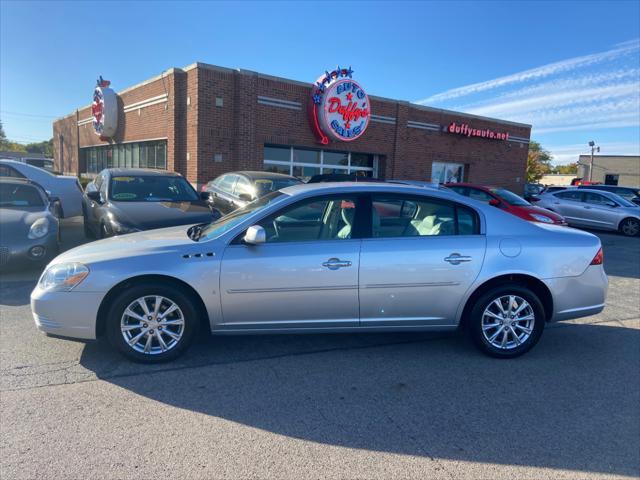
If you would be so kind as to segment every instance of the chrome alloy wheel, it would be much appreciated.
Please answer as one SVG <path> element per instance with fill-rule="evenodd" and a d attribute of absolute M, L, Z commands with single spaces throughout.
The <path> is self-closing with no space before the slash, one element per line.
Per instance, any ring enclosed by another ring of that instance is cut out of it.
<path fill-rule="evenodd" d="M 637 236 L 640 231 L 640 221 L 633 219 L 627 219 L 622 225 L 622 230 L 625 235 L 630 236 Z"/>
<path fill-rule="evenodd" d="M 485 340 L 496 349 L 510 350 L 520 346 L 528 340 L 533 332 L 535 321 L 535 314 L 531 305 L 521 297 L 513 295 L 497 297 L 486 307 L 482 316 L 482 330 Z"/>
<path fill-rule="evenodd" d="M 156 295 L 140 297 L 129 304 L 122 315 L 120 323 L 121 332 L 125 341 L 132 349 L 143 354 L 156 355 L 161 354 L 175 347 L 180 341 L 184 333 L 185 323 L 184 315 L 176 303 L 165 297 Z"/>

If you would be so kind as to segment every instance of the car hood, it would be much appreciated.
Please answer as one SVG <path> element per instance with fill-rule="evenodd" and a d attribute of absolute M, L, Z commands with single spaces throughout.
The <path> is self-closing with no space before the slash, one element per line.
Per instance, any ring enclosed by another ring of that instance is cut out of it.
<path fill-rule="evenodd" d="M 162 252 L 178 251 L 185 246 L 191 246 L 197 243 L 189 238 L 187 232 L 189 227 L 185 225 L 134 233 L 112 237 L 88 243 L 70 250 L 58 256 L 52 263 L 56 264 L 66 262 L 92 263 L 129 257 L 137 257 Z"/>
<path fill-rule="evenodd" d="M 28 207 L 24 209 L 4 208 L 0 209 L 0 244 L 7 245 L 25 241 L 29 232 L 30 227 L 37 219 L 45 217 L 51 219 L 48 211 L 43 210 L 43 207 Z"/>
<path fill-rule="evenodd" d="M 220 216 L 210 208 L 205 201 L 183 202 L 111 202 L 109 209 L 119 223 L 141 230 L 147 230 L 174 226 L 210 222 Z"/>

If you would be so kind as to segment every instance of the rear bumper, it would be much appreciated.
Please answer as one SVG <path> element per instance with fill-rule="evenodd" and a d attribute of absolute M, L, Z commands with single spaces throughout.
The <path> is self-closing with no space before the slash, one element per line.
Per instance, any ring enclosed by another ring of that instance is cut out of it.
<path fill-rule="evenodd" d="M 608 279 L 601 265 L 593 265 L 588 267 L 582 275 L 575 277 L 567 277 L 547 279 L 546 282 L 553 296 L 554 306 L 553 316 L 550 321 L 560 321 L 589 316 L 599 313 L 604 309 L 608 287 Z"/>

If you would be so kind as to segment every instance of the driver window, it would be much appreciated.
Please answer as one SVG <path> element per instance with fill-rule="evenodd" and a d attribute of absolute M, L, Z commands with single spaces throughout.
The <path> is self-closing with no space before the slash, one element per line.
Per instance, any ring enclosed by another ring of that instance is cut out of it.
<path fill-rule="evenodd" d="M 481 202 L 489 203 L 493 198 L 492 196 L 487 193 L 483 191 L 470 188 L 469 190 L 468 197 Z"/>
<path fill-rule="evenodd" d="M 236 197 L 240 197 L 241 193 L 245 195 L 252 199 L 255 197 L 253 189 L 250 182 L 246 179 L 239 176 L 234 188 L 233 195 Z"/>
<path fill-rule="evenodd" d="M 259 222 L 266 232 L 266 243 L 301 242 L 325 240 L 344 240 L 352 238 L 354 230 L 356 206 L 356 197 L 350 196 L 338 196 L 309 199 L 299 202 Z"/>

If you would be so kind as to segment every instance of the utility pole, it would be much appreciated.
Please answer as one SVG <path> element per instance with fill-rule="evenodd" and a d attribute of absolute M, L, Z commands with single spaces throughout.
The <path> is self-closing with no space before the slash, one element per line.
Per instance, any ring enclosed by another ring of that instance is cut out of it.
<path fill-rule="evenodd" d="M 600 147 L 596 145 L 594 141 L 590 141 L 588 144 L 591 148 L 590 164 L 589 173 L 589 182 L 592 182 L 592 177 L 594 162 L 594 151 L 600 152 Z"/>

